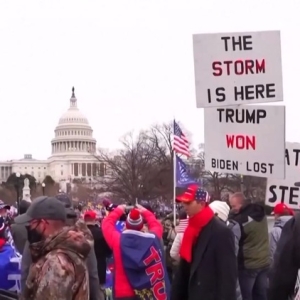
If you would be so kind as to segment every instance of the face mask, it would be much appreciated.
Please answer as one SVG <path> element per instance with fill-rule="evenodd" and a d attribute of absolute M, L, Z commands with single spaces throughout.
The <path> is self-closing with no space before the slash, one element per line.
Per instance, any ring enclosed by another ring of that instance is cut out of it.
<path fill-rule="evenodd" d="M 36 228 L 32 229 L 31 230 L 30 226 L 26 226 L 27 232 L 27 238 L 30 244 L 36 243 L 41 241 L 42 239 L 43 241 L 43 234 L 39 232 L 38 232 Z"/>

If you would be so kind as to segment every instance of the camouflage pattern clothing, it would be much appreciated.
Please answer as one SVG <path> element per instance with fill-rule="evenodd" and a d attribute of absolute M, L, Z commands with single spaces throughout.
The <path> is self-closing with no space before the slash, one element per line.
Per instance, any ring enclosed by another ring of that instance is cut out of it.
<path fill-rule="evenodd" d="M 57 233 L 40 242 L 30 245 L 33 264 L 32 262 L 24 291 L 22 299 L 31 300 L 89 300 L 89 288 L 88 275 L 85 260 L 93 244 L 92 235 L 86 226 L 82 221 L 78 221 L 73 227 L 66 227 Z"/>

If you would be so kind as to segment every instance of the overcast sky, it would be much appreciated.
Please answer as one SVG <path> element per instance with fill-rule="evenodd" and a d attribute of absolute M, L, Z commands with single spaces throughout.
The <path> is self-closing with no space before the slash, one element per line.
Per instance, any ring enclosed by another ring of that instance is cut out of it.
<path fill-rule="evenodd" d="M 16 0 L 0 2 L 0 100 L 1 105 L 0 122 L 1 133 L 0 159 L 20 159 L 24 153 L 31 153 L 35 158 L 42 159 L 49 157 L 51 153 L 51 140 L 54 136 L 54 129 L 61 115 L 68 109 L 72 86 L 75 86 L 79 107 L 89 120 L 99 147 L 112 148 L 118 147 L 118 138 L 131 129 L 145 128 L 155 122 L 169 121 L 174 115 L 193 135 L 193 141 L 195 145 L 203 141 L 203 109 L 196 109 L 192 39 L 192 34 L 199 33 L 268 30 L 281 30 L 285 106 L 287 106 L 287 120 L 286 125 L 287 141 L 300 142 L 299 117 L 299 76 L 300 62 L 299 55 L 300 1 L 239 1 L 228 0 L 210 1 L 122 0 L 118 1 L 58 0 L 45 1 Z"/>

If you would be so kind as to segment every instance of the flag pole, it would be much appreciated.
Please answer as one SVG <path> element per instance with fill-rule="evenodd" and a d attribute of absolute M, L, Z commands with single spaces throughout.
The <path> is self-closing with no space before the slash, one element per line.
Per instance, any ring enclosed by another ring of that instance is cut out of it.
<path fill-rule="evenodd" d="M 176 225 L 176 154 L 174 150 L 173 151 L 173 221 L 175 227 Z M 174 117 L 173 128 L 173 137 L 175 134 L 175 119 Z"/>

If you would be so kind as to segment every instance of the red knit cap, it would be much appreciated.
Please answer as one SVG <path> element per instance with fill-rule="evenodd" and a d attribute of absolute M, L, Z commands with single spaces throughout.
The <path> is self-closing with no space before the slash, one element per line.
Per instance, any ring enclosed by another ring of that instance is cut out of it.
<path fill-rule="evenodd" d="M 140 231 L 143 227 L 143 220 L 141 215 L 138 209 L 132 209 L 129 214 L 126 220 L 126 227 L 127 229 L 136 230 Z"/>

